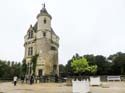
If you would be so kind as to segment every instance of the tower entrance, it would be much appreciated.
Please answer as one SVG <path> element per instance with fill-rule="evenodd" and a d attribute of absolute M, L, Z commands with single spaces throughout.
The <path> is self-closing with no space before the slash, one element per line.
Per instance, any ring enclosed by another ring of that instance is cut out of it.
<path fill-rule="evenodd" d="M 42 76 L 43 70 L 41 69 L 38 70 L 38 75 L 39 77 Z"/>

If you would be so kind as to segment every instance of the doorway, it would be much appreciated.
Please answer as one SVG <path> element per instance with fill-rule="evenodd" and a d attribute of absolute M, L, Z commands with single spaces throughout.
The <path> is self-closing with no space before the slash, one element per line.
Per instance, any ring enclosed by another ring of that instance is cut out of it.
<path fill-rule="evenodd" d="M 38 71 L 38 76 L 41 77 L 43 72 L 42 68 L 41 70 L 40 68 Z"/>

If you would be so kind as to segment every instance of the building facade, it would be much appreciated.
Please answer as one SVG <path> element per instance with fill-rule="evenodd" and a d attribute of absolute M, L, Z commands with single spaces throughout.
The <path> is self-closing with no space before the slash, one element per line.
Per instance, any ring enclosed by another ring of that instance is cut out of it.
<path fill-rule="evenodd" d="M 35 25 L 33 27 L 31 24 L 25 36 L 24 35 L 25 42 L 24 40 L 25 53 L 24 58 L 26 61 L 26 62 L 28 69 L 27 74 L 34 74 L 37 76 L 56 75 L 55 74 L 59 75 L 58 58 L 59 39 L 59 38 L 54 31 L 51 26 L 51 24 L 52 16 L 48 13 L 46 9 L 45 4 L 44 4 L 42 9 L 41 9 L 39 14 L 37 16 L 37 21 Z M 37 55 L 36 61 L 35 72 L 33 73 L 33 69 L 34 65 L 32 61 L 32 58 Z"/>

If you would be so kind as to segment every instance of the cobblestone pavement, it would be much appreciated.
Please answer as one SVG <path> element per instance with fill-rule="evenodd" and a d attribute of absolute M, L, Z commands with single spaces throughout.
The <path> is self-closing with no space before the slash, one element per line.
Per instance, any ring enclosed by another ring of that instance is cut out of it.
<path fill-rule="evenodd" d="M 8 82 L 4 83 L 0 83 L 0 93 L 72 93 L 72 86 L 66 86 L 66 84 L 64 83 L 42 83 L 30 85 L 28 84 L 21 84 L 17 83 L 17 86 L 14 86 L 11 82 Z M 91 93 L 112 93 L 110 92 L 115 93 L 125 93 L 125 82 L 104 82 L 103 81 L 102 86 L 90 86 L 90 89 Z"/>

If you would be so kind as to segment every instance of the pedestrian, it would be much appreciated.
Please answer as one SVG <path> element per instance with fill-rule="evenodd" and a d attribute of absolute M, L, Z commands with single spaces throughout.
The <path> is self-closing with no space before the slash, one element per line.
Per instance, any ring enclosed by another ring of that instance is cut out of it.
<path fill-rule="evenodd" d="M 31 75 L 30 80 L 30 84 L 33 84 L 34 82 L 34 77 L 35 76 Z"/>
<path fill-rule="evenodd" d="M 59 75 L 55 74 L 55 82 L 58 82 L 58 76 Z"/>
<path fill-rule="evenodd" d="M 13 80 L 14 84 L 14 86 L 16 86 L 17 80 L 17 76 L 14 76 Z"/>

